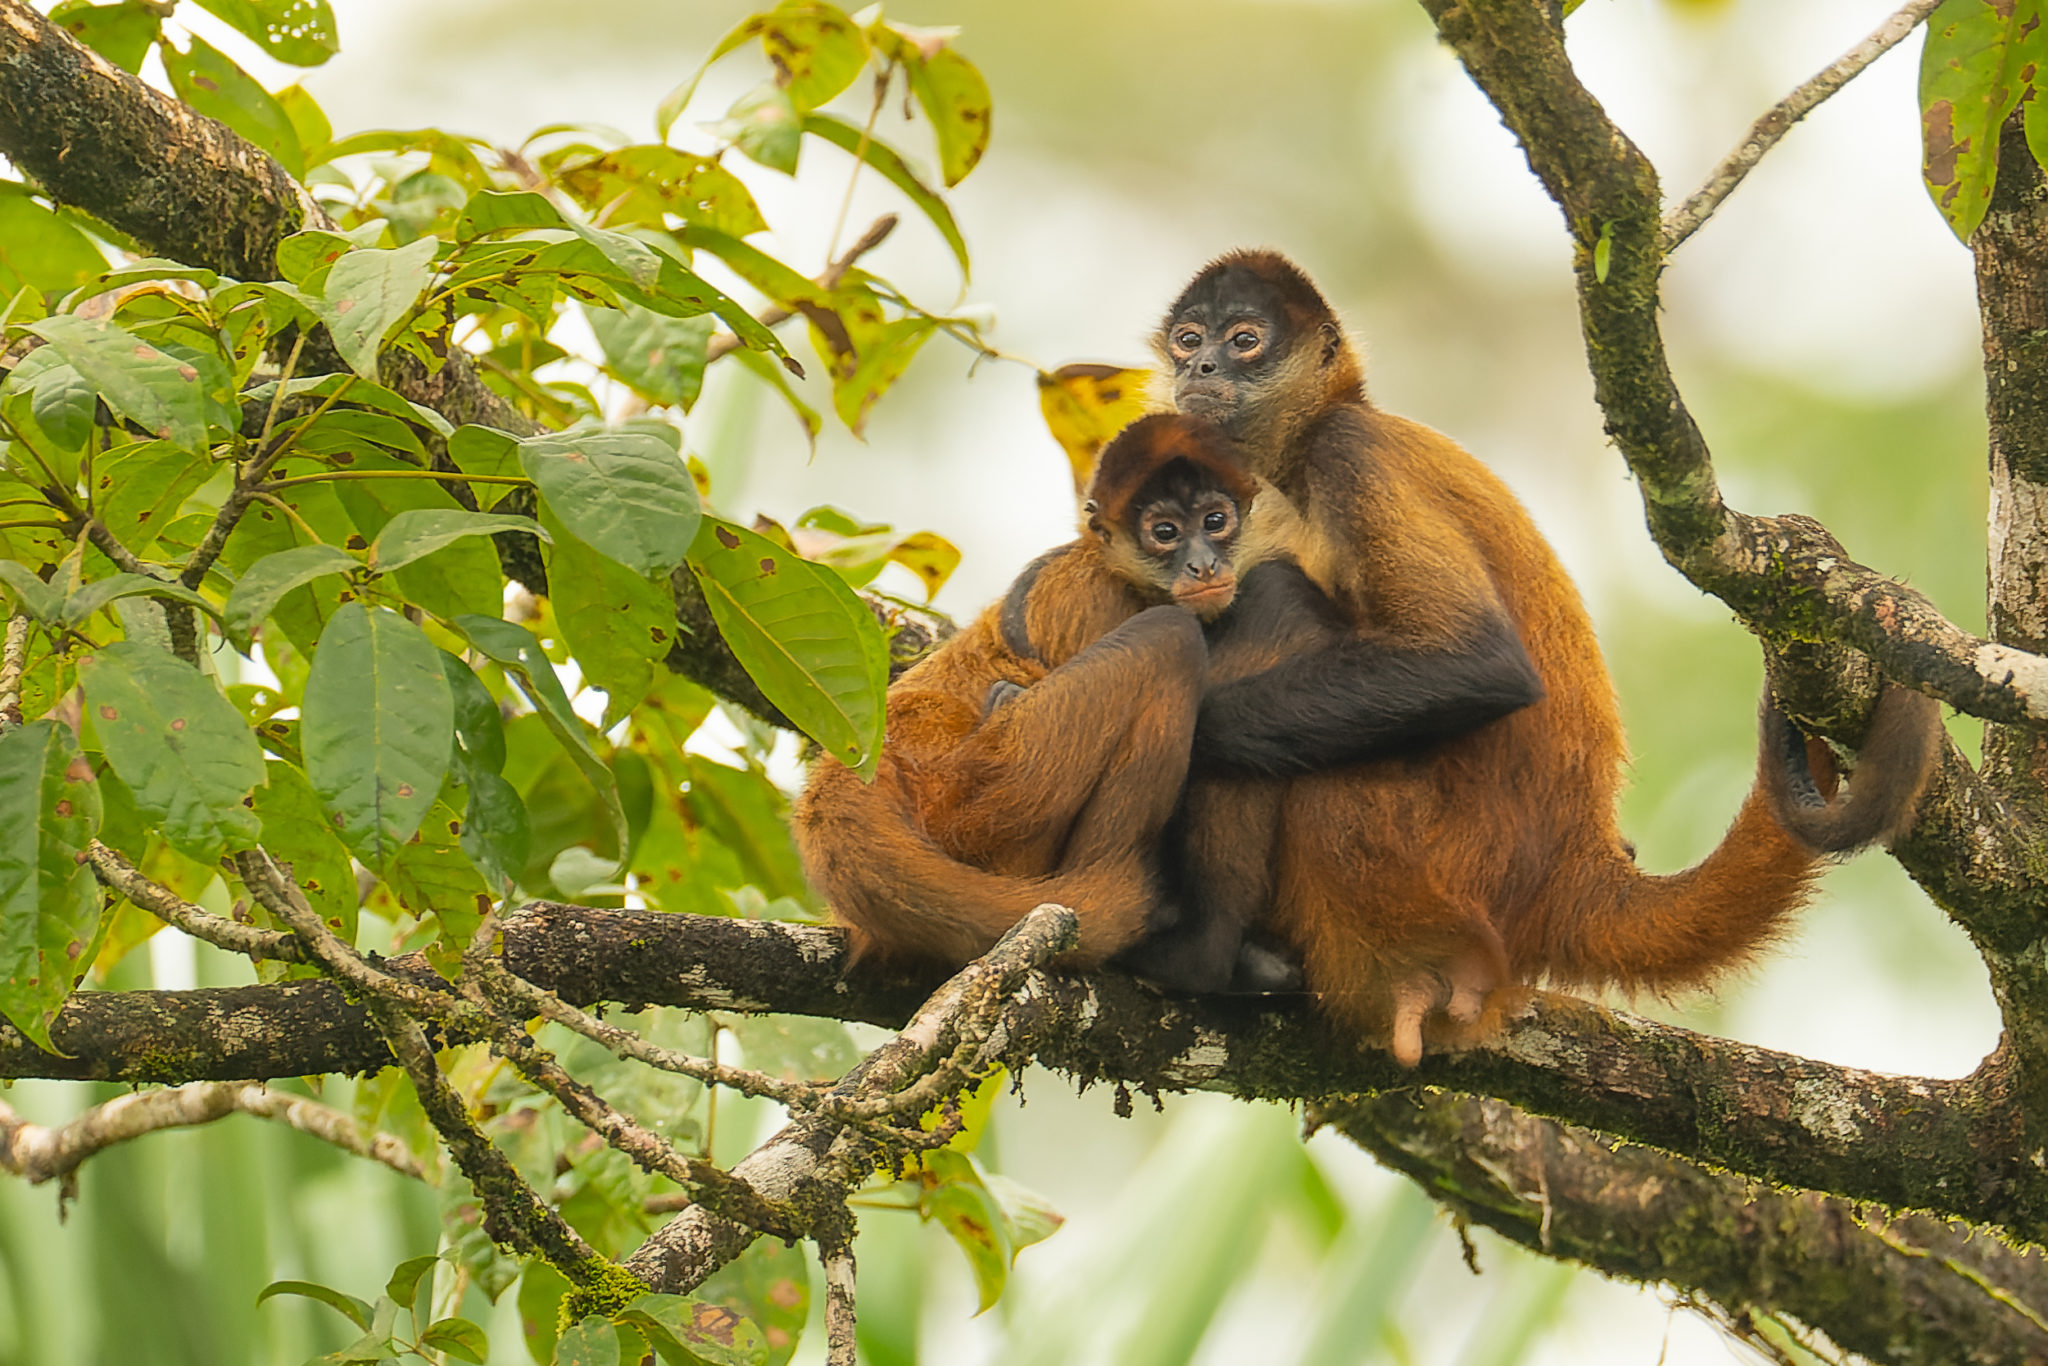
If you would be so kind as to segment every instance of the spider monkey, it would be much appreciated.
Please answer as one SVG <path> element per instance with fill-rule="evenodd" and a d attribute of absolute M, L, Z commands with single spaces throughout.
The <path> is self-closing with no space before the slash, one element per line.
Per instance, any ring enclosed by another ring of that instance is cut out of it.
<path fill-rule="evenodd" d="M 808 874 L 853 936 L 855 955 L 955 967 L 978 956 L 1034 906 L 1051 901 L 1076 908 L 1083 924 L 1074 966 L 1099 964 L 1172 916 L 1161 882 L 1159 839 L 1180 798 L 1209 660 L 1200 622 L 1224 611 L 1237 592 L 1242 520 L 1258 489 L 1221 433 L 1195 419 L 1161 416 L 1142 420 L 1105 450 L 1089 494 L 1087 532 L 1030 565 L 1006 596 L 890 687 L 885 744 L 872 785 L 828 757 L 816 761 L 794 811 L 794 829 Z M 1254 957 L 1254 983 L 1285 978 L 1287 965 Z"/>
<path fill-rule="evenodd" d="M 1934 762 L 1940 729 L 1936 703 L 1896 686 L 1881 694 L 1845 797 L 1830 751 L 1802 736 L 1765 698 L 1757 781 L 1722 843 L 1696 867 L 1668 877 L 1642 874 L 1614 821 L 1624 747 L 1613 688 L 1578 593 L 1526 512 L 1482 464 L 1441 434 L 1373 407 L 1364 392 L 1362 367 L 1326 301 L 1304 273 L 1276 252 L 1236 252 L 1204 267 L 1170 308 L 1156 341 L 1171 407 L 1215 421 L 1234 438 L 1295 520 L 1269 533 L 1334 604 L 1344 627 L 1334 640 L 1205 691 L 1195 729 L 1194 771 L 1286 779 L 1276 842 L 1259 819 L 1237 832 L 1226 785 L 1182 834 L 1181 866 L 1197 885 L 1222 886 L 1217 869 L 1245 868 L 1251 897 L 1270 891 L 1269 929 L 1301 952 L 1308 986 L 1331 1015 L 1364 1035 L 1387 1038 L 1404 1065 L 1420 1060 L 1425 1023 L 1470 1032 L 1497 988 L 1532 981 L 1666 991 L 1702 984 L 1752 957 L 1805 898 L 1821 856 L 1891 837 L 1908 822 Z M 1440 684 L 1473 695 L 1513 686 L 1516 660 L 1526 661 L 1539 694 L 1483 723 L 1433 732 L 1430 748 L 1400 753 L 1416 693 Z M 1309 724 L 1317 698 L 1366 693 L 1383 698 L 1383 725 L 1355 712 L 1326 733 Z"/>

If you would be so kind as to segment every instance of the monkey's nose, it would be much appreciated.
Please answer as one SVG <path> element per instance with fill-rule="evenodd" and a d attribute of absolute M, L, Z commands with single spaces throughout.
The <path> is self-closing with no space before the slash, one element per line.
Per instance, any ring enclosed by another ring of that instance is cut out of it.
<path fill-rule="evenodd" d="M 1201 360 L 1196 363 L 1195 368 L 1197 373 L 1204 376 L 1212 374 L 1217 370 L 1217 363 L 1212 360 Z"/>

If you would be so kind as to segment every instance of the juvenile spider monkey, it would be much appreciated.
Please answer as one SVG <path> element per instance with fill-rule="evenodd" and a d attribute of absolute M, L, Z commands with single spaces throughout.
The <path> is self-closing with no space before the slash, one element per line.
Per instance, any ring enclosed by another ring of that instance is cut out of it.
<path fill-rule="evenodd" d="M 1255 549 L 1241 541 L 1242 512 L 1258 490 L 1219 431 L 1195 419 L 1161 416 L 1142 420 L 1105 450 L 1091 488 L 1087 533 L 1031 564 L 1005 597 L 890 687 L 885 745 L 872 785 L 828 757 L 816 761 L 794 811 L 795 834 L 809 876 L 853 936 L 856 955 L 954 968 L 978 956 L 1030 909 L 1049 900 L 1077 909 L 1083 928 L 1075 965 L 1100 963 L 1174 915 L 1160 884 L 1160 839 L 1180 797 L 1208 664 L 1200 621 L 1223 612 L 1237 592 L 1236 562 Z M 1285 984 L 1287 965 L 1252 953 L 1247 987 Z M 1220 977 L 1230 979 L 1237 955 L 1234 941 Z"/>
<path fill-rule="evenodd" d="M 1938 749 L 1939 711 L 1932 699 L 1892 686 L 1880 697 L 1845 797 L 1827 748 L 1807 741 L 1765 700 L 1757 782 L 1723 842 L 1695 868 L 1667 877 L 1640 873 L 1614 822 L 1624 747 L 1612 686 L 1578 593 L 1524 510 L 1486 468 L 1446 437 L 1369 404 L 1359 362 L 1326 302 L 1302 271 L 1274 252 L 1238 252 L 1203 269 L 1169 310 L 1157 342 L 1172 407 L 1220 423 L 1299 520 L 1268 532 L 1337 607 L 1338 638 L 1205 692 L 1195 733 L 1195 772 L 1286 779 L 1277 841 L 1257 819 L 1241 834 L 1225 784 L 1191 812 L 1181 860 L 1187 882 L 1226 889 L 1234 867 L 1250 890 L 1224 912 L 1244 916 L 1244 897 L 1270 892 L 1269 929 L 1301 952 L 1308 986 L 1333 1016 L 1369 1037 L 1387 1038 L 1403 1064 L 1420 1060 L 1426 1022 L 1472 1026 L 1495 988 L 1533 981 L 1665 991 L 1702 984 L 1753 956 L 1804 899 L 1821 856 L 1890 837 L 1909 821 Z M 1379 710 L 1349 706 L 1336 726 L 1312 724 L 1323 699 L 1377 697 Z M 1439 694 L 1493 700 L 1490 724 L 1446 705 Z"/>

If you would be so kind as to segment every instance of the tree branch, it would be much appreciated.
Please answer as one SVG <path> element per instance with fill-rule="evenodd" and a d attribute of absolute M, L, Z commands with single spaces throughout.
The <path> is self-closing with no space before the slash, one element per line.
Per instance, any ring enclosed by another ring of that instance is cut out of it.
<path fill-rule="evenodd" d="M 1575 268 L 1590 367 L 1607 428 L 1639 480 L 1651 533 L 1667 559 L 1700 588 L 1723 598 L 1752 629 L 1772 638 L 1844 643 L 1872 656 L 1889 676 L 1987 720 L 2039 729 L 2048 726 L 2048 658 L 1972 635 L 1949 622 L 1922 594 L 1850 560 L 1837 541 L 1811 519 L 1753 517 L 1733 511 L 1722 502 L 1707 447 L 1672 378 L 1657 322 L 1663 241 L 1657 172 L 1581 84 L 1563 48 L 1562 33 L 1543 0 L 1421 0 L 1444 38 L 1520 140 L 1532 169 L 1561 208 L 1575 242 Z"/>
<path fill-rule="evenodd" d="M 1501 1098 L 1549 1115 L 1767 1181 L 1950 1214 L 2035 1239 L 2048 1233 L 2048 1222 L 2011 1099 L 2010 1061 L 2002 1053 L 1959 1082 L 1892 1077 L 1811 1061 L 1650 1022 L 1561 995 L 1536 992 L 1490 1044 L 1463 1054 L 1431 1056 L 1413 1073 L 1335 1033 L 1310 1009 L 1224 1000 L 1169 1000 L 1117 973 L 1033 978 L 1032 1005 L 1000 1047 L 1076 1076 L 1154 1090 L 1211 1089 L 1246 1097 L 1309 1099 L 1433 1084 Z M 927 994 L 914 980 L 848 969 L 843 935 L 823 928 L 539 903 L 503 926 L 506 967 L 567 1000 L 745 1012 L 779 1011 L 895 1025 Z M 370 1070 L 390 1063 L 390 1051 L 339 987 L 319 981 L 267 986 L 180 992 L 78 993 L 65 1005 L 52 1030 L 63 1057 L 39 1051 L 15 1030 L 0 1028 L 0 1075 L 176 1082 Z M 380 964 L 381 973 L 431 989 L 440 979 L 417 955 Z"/>
<path fill-rule="evenodd" d="M 426 1175 L 401 1140 L 379 1131 L 365 1135 L 353 1119 L 338 1110 L 300 1096 L 271 1091 L 256 1083 L 199 1083 L 123 1096 L 94 1107 L 61 1126 L 49 1127 L 22 1120 L 6 1104 L 0 1102 L 0 1167 L 35 1184 L 68 1177 L 87 1159 L 110 1146 L 168 1128 L 203 1125 L 238 1112 L 278 1121 L 358 1156 L 372 1159 L 406 1176 L 425 1181 Z"/>
<path fill-rule="evenodd" d="M 1499 1102 L 1413 1090 L 1333 1103 L 1315 1110 L 1312 1120 L 1334 1126 L 1458 1214 L 1544 1255 L 1570 1259 L 1631 1281 L 1676 1283 L 1734 1309 L 1791 1314 L 1853 1352 L 1891 1362 L 2007 1364 L 2048 1361 L 2048 1266 L 2039 1250 L 2024 1250 L 1923 1215 L 1890 1216 L 1823 1196 L 1772 1191 L 1736 1176 L 1703 1170 L 1645 1149 L 1614 1145 L 1590 1132 L 1533 1118 Z"/>
<path fill-rule="evenodd" d="M 1743 139 L 1713 170 L 1699 189 L 1663 218 L 1662 250 L 1668 254 L 1695 232 L 1791 127 L 1911 33 L 1938 7 L 1942 0 L 1912 0 L 1847 53 L 1798 88 L 1757 119 Z"/>

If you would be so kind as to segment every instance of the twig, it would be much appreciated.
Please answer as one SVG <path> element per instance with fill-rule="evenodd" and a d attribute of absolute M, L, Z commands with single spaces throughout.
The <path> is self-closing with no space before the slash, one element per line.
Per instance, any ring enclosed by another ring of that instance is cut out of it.
<path fill-rule="evenodd" d="M 881 244 L 896 227 L 899 218 L 894 214 L 887 214 L 877 219 L 858 240 L 828 266 L 813 282 L 827 292 L 836 288 L 854 263 Z M 745 345 L 735 334 L 721 333 L 711 339 L 707 349 L 706 365 Z M 765 327 L 775 327 L 795 316 L 795 311 L 778 305 L 769 307 L 756 315 L 756 320 Z"/>
<path fill-rule="evenodd" d="M 392 478 L 399 479 L 425 479 L 446 482 L 515 485 L 533 487 L 533 481 L 522 476 L 494 475 L 477 475 L 456 471 L 443 471 L 420 468 L 404 470 L 349 470 L 324 472 L 265 482 L 257 487 L 257 491 L 271 493 L 284 488 L 313 483 L 343 480 Z"/>
<path fill-rule="evenodd" d="M 256 961 L 266 960 L 299 963 L 309 961 L 305 950 L 292 934 L 266 930 L 221 917 L 177 896 L 174 892 L 146 876 L 121 854 L 94 839 L 88 848 L 88 859 L 100 880 L 142 909 L 195 938 Z"/>
<path fill-rule="evenodd" d="M 958 1012 L 992 992 L 1003 997 L 1038 966 L 1076 942 L 1079 922 L 1071 910 L 1051 905 L 1039 907 L 1013 927 L 987 955 L 964 968 L 932 995 L 904 1032 L 869 1055 L 833 1088 L 833 1096 L 854 1099 L 897 1091 L 926 1062 L 946 1036 Z M 828 1209 L 839 1204 L 887 1155 L 875 1140 L 821 1112 L 796 1119 L 731 1169 L 766 1199 Z M 665 1293 L 685 1292 L 748 1247 L 755 1235 L 707 1209 L 688 1209 L 657 1231 L 624 1264 L 626 1269 Z"/>
<path fill-rule="evenodd" d="M 46 1126 L 26 1121 L 0 1102 L 0 1167 L 35 1184 L 67 1177 L 86 1160 L 113 1145 L 165 1129 L 203 1125 L 237 1112 L 277 1121 L 359 1156 L 369 1158 L 415 1180 L 428 1179 L 403 1142 L 381 1131 L 367 1134 L 346 1113 L 307 1098 L 269 1090 L 259 1083 L 196 1082 L 182 1086 L 121 1096 L 92 1108 L 60 1126 Z"/>
<path fill-rule="evenodd" d="M 1702 186 L 1663 219 L 1663 249 L 1670 252 L 1693 234 L 1790 128 L 1907 36 L 1937 8 L 1942 0 L 1910 0 L 1860 43 L 1759 117 L 1739 144 L 1711 172 Z"/>
<path fill-rule="evenodd" d="M 22 724 L 24 719 L 21 707 L 23 678 L 25 673 L 30 622 L 25 613 L 17 610 L 9 618 L 6 630 L 4 652 L 0 652 L 0 734 Z"/>
<path fill-rule="evenodd" d="M 323 923 L 296 886 L 261 849 L 235 855 L 235 865 L 252 894 L 297 935 L 307 952 L 324 970 L 362 994 L 369 1016 L 411 1082 L 424 1112 L 482 1201 L 485 1228 L 495 1241 L 541 1255 L 573 1284 L 590 1285 L 603 1260 L 527 1182 L 476 1125 L 440 1067 L 420 1025 L 406 1010 L 430 1013 L 489 1032 L 495 1020 L 469 1003 L 399 980 L 377 970 Z"/>
<path fill-rule="evenodd" d="M 857 1366 L 855 1261 L 850 1239 L 842 1237 L 828 1242 L 820 1239 L 819 1248 L 826 1286 L 827 1366 Z"/>

